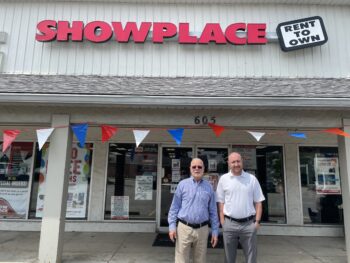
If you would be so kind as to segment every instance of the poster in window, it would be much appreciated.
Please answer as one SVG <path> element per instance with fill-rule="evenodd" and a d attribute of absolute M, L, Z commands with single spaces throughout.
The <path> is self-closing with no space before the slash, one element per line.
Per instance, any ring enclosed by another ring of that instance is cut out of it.
<path fill-rule="evenodd" d="M 172 170 L 180 170 L 180 159 L 172 159 Z"/>
<path fill-rule="evenodd" d="M 181 177 L 180 170 L 173 170 L 172 173 L 172 182 L 176 183 L 180 181 L 181 179 Z"/>
<path fill-rule="evenodd" d="M 0 218 L 14 218 L 23 219 L 27 217 L 27 208 L 29 196 L 29 180 L 31 171 L 32 161 L 33 143 L 27 142 L 14 142 L 5 153 L 0 152 Z M 1 143 L 0 147 L 2 147 Z"/>
<path fill-rule="evenodd" d="M 153 186 L 153 176 L 136 176 L 135 187 L 135 200 L 152 200 Z"/>
<path fill-rule="evenodd" d="M 217 170 L 217 160 L 215 159 L 209 159 L 208 162 L 208 171 L 211 172 L 216 172 Z"/>
<path fill-rule="evenodd" d="M 170 193 L 173 194 L 175 193 L 177 188 L 178 184 L 171 184 L 170 187 Z"/>
<path fill-rule="evenodd" d="M 340 178 L 339 173 L 339 166 L 338 157 L 315 157 L 314 161 L 315 163 L 315 171 L 316 193 L 318 194 L 341 194 Z"/>
<path fill-rule="evenodd" d="M 114 220 L 125 220 L 129 219 L 129 196 L 111 196 L 111 219 Z"/>
<path fill-rule="evenodd" d="M 86 216 L 89 180 L 91 173 L 91 169 L 92 143 L 86 143 L 84 148 L 79 148 L 77 143 L 73 143 L 72 145 L 71 164 L 69 172 L 69 181 L 67 201 L 67 205 L 66 218 L 85 218 Z M 39 182 L 36 211 L 36 217 L 42 217 L 43 213 L 45 192 L 45 182 L 48 165 L 48 154 L 49 144 L 47 144 L 42 148 L 41 165 L 39 171 Z"/>

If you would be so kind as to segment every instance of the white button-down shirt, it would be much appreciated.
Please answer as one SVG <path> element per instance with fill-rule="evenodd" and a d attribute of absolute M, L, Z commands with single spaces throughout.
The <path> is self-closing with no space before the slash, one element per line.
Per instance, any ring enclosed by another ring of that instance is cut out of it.
<path fill-rule="evenodd" d="M 248 217 L 256 214 L 254 203 L 261 202 L 265 200 L 262 190 L 258 181 L 255 176 L 244 171 L 242 171 L 241 175 L 237 176 L 234 175 L 230 172 L 223 175 L 220 179 L 217 188 L 216 195 L 218 203 L 224 203 L 224 214 L 231 217 L 239 219 Z"/>

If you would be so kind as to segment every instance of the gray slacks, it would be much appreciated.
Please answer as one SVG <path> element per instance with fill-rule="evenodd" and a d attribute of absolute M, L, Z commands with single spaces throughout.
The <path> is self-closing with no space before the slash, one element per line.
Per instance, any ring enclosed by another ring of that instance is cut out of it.
<path fill-rule="evenodd" d="M 257 263 L 257 237 L 255 225 L 253 220 L 247 221 L 249 222 L 239 223 L 231 220 L 225 217 L 225 221 L 223 227 L 223 237 L 225 253 L 225 263 L 235 263 L 236 259 L 238 241 L 242 246 L 246 261 L 246 263 Z"/>

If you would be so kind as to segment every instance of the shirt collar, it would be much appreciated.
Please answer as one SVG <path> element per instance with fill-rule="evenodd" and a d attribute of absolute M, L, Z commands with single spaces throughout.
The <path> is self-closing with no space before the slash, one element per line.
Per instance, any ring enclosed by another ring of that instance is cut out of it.
<path fill-rule="evenodd" d="M 242 171 L 240 175 L 239 176 L 243 177 L 241 178 L 246 177 L 246 174 L 244 170 L 242 168 Z M 232 177 L 236 177 L 237 176 L 233 174 L 231 170 L 230 172 L 230 176 Z"/>
<path fill-rule="evenodd" d="M 198 181 L 196 181 L 194 177 L 191 175 L 192 181 L 194 183 L 201 183 L 203 180 L 203 178 Z"/>

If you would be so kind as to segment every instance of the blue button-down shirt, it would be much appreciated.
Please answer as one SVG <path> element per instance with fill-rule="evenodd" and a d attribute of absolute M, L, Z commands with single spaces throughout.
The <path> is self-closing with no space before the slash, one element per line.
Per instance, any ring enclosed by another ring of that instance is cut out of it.
<path fill-rule="evenodd" d="M 180 219 L 192 224 L 198 224 L 210 220 L 212 232 L 212 236 L 218 236 L 219 221 L 217 211 L 217 206 L 213 189 L 210 183 L 205 180 L 201 180 L 197 181 L 192 177 L 183 180 L 178 184 L 168 215 L 169 231 L 175 231 L 177 219 Z"/>

